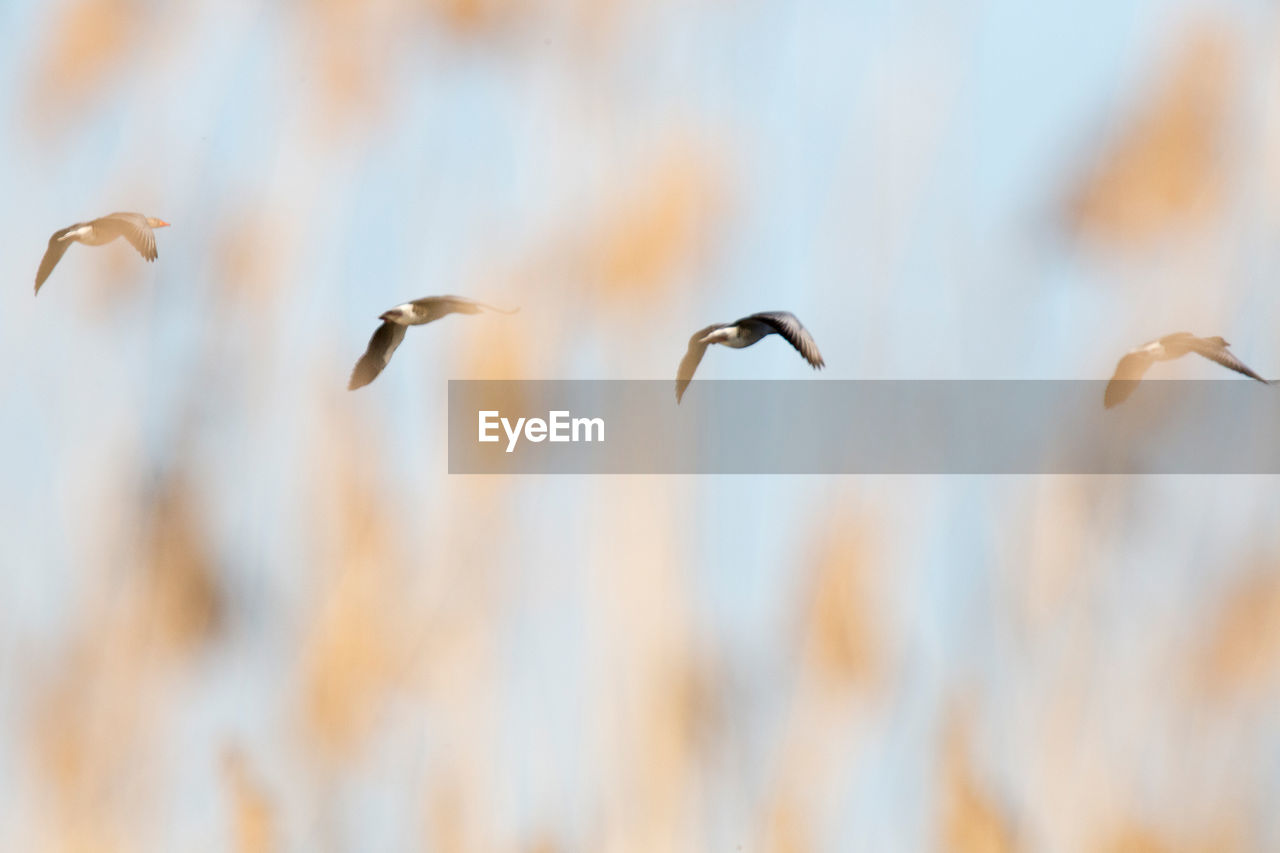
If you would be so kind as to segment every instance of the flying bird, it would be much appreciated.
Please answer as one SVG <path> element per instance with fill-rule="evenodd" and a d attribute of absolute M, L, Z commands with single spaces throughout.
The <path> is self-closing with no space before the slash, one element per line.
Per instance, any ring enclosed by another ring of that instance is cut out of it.
<path fill-rule="evenodd" d="M 1175 359 L 1192 352 L 1196 353 L 1221 365 L 1265 384 L 1272 384 L 1248 367 L 1229 351 L 1229 344 L 1221 337 L 1200 338 L 1188 332 L 1178 332 L 1144 344 L 1132 350 L 1120 359 L 1112 378 L 1107 384 L 1104 395 L 1104 408 L 1114 407 L 1130 396 L 1140 380 L 1153 363 Z"/>
<path fill-rule="evenodd" d="M 367 349 L 354 368 L 348 386 L 348 390 L 354 390 L 370 383 L 380 374 L 403 339 L 408 326 L 426 324 L 452 313 L 467 314 L 477 314 L 486 310 L 506 314 L 515 314 L 520 309 L 504 310 L 460 296 L 447 295 L 426 297 L 399 305 L 381 314 L 379 318 L 383 321 L 371 338 Z"/>
<path fill-rule="evenodd" d="M 819 369 L 824 366 L 824 361 L 812 336 L 792 313 L 779 311 L 757 313 L 731 323 L 715 324 L 699 330 L 690 338 L 687 351 L 678 368 L 676 383 L 676 397 L 679 404 L 709 344 L 720 344 L 736 349 L 751 346 L 766 336 L 779 334 L 799 352 L 812 367 Z"/>
<path fill-rule="evenodd" d="M 169 227 L 165 221 L 138 213 L 116 212 L 88 222 L 78 223 L 55 232 L 50 238 L 35 280 L 35 290 L 37 294 L 71 243 L 76 242 L 91 246 L 103 245 L 123 236 L 148 261 L 154 261 L 157 256 L 154 228 Z"/>

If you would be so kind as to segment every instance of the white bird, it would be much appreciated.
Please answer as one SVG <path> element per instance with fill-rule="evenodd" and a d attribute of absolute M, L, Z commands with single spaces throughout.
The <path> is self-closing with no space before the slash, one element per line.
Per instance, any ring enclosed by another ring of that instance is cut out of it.
<path fill-rule="evenodd" d="M 51 237 L 39 268 L 35 282 L 35 290 L 37 294 L 71 243 L 76 242 L 91 246 L 103 245 L 121 237 L 127 239 L 147 261 L 154 261 L 157 256 L 156 242 L 153 229 L 170 226 L 165 221 L 138 213 L 116 212 L 88 222 L 78 223 L 55 232 Z"/>
<path fill-rule="evenodd" d="M 678 368 L 676 383 L 677 404 L 681 400 L 709 344 L 721 344 L 735 349 L 747 347 L 772 334 L 779 334 L 795 348 L 813 368 L 818 369 L 824 367 L 824 361 L 812 336 L 792 313 L 779 311 L 757 313 L 730 323 L 717 324 L 701 329 L 690 338 L 687 351 Z"/>
<path fill-rule="evenodd" d="M 1167 361 L 1194 352 L 1221 365 L 1265 384 L 1272 384 L 1244 364 L 1229 351 L 1229 344 L 1221 337 L 1200 338 L 1188 332 L 1178 332 L 1144 344 L 1132 350 L 1119 360 L 1115 372 L 1104 391 L 1104 408 L 1114 407 L 1129 397 L 1147 370 L 1157 361 Z"/>
<path fill-rule="evenodd" d="M 426 324 L 452 313 L 477 314 L 485 310 L 506 314 L 515 314 L 520 309 L 504 310 L 460 296 L 447 295 L 420 298 L 397 306 L 383 313 L 379 317 L 383 322 L 371 338 L 367 349 L 354 368 L 348 386 L 349 390 L 354 390 L 370 383 L 380 374 L 403 339 L 407 326 Z"/>

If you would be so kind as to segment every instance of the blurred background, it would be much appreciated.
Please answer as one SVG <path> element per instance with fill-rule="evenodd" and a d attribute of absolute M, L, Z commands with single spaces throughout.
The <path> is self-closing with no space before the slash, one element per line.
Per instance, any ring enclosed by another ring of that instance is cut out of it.
<path fill-rule="evenodd" d="M 692 330 L 759 310 L 790 309 L 812 329 L 829 367 L 816 377 L 778 341 L 706 357 L 700 378 L 1106 378 L 1125 349 L 1177 329 L 1222 336 L 1260 373 L 1280 375 L 1280 9 L 1274 2 L 695 0 L 0 0 L 0 568 L 0 850 L 465 851 L 1280 850 L 1280 489 L 1266 477 L 449 477 L 445 441 L 447 378 L 672 378 Z M 451 318 L 412 332 L 377 383 L 350 394 L 345 382 L 384 309 L 440 292 L 523 308 L 518 315 Z M 70 250 L 36 300 L 33 276 L 53 230 L 119 209 L 167 219 L 151 265 L 125 243 Z M 1215 378 L 1220 369 L 1190 358 L 1157 368 L 1164 377 Z"/>

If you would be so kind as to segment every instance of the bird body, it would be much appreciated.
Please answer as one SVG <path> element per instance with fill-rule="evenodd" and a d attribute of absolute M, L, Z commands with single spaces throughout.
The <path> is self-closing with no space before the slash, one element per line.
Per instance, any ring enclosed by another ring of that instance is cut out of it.
<path fill-rule="evenodd" d="M 687 351 L 678 368 L 676 383 L 676 396 L 679 403 L 709 345 L 718 344 L 736 349 L 748 347 L 773 334 L 781 335 L 816 369 L 823 368 L 824 362 L 815 341 L 807 330 L 794 315 L 788 312 L 761 312 L 740 319 L 732 323 L 715 324 L 701 329 L 690 338 Z"/>
<path fill-rule="evenodd" d="M 104 245 L 122 237 L 129 241 L 146 261 L 154 261 L 158 255 L 154 233 L 154 229 L 169 226 L 165 221 L 138 213 L 117 212 L 88 222 L 78 223 L 55 232 L 50 238 L 35 280 L 35 290 L 37 294 L 71 243 L 77 242 L 90 246 Z"/>
<path fill-rule="evenodd" d="M 724 326 L 714 330 L 702 338 L 701 342 L 707 344 L 715 343 L 732 348 L 738 349 L 747 347 L 757 342 L 769 334 L 777 333 L 775 330 L 758 321 L 748 321 L 744 320 L 732 325 Z"/>
<path fill-rule="evenodd" d="M 408 326 L 430 323 L 452 313 L 477 314 L 487 310 L 507 314 L 514 314 L 520 309 L 504 310 L 460 296 L 447 295 L 422 298 L 398 305 L 382 313 L 379 317 L 383 322 L 372 336 L 366 351 L 358 361 L 350 377 L 348 389 L 354 390 L 372 382 L 388 364 L 392 355 L 403 340 Z"/>
<path fill-rule="evenodd" d="M 1154 362 L 1173 360 L 1193 352 L 1241 374 L 1266 384 L 1271 383 L 1253 371 L 1230 352 L 1228 342 L 1220 336 L 1201 338 L 1187 332 L 1178 332 L 1146 343 L 1132 350 L 1119 360 L 1115 372 L 1104 391 L 1104 406 L 1109 409 L 1122 402 L 1130 396 L 1137 384 Z"/>

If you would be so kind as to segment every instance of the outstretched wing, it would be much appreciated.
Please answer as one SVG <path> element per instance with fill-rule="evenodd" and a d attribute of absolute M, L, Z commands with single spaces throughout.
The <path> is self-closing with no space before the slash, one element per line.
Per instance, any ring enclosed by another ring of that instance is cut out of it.
<path fill-rule="evenodd" d="M 93 226 L 104 233 L 123 237 L 148 261 L 154 261 L 158 256 L 154 231 L 147 222 L 146 217 L 138 213 L 116 212 L 94 221 Z"/>
<path fill-rule="evenodd" d="M 689 340 L 688 348 L 678 367 L 675 390 L 678 405 L 682 399 L 683 394 L 687 388 L 709 344 L 702 343 L 701 339 L 715 330 L 723 327 L 723 324 L 713 324 L 694 333 Z"/>
<path fill-rule="evenodd" d="M 439 318 L 451 313 L 475 314 L 481 312 L 481 307 L 472 300 L 462 297 L 449 295 L 425 297 L 411 301 L 419 313 L 428 318 L 428 322 Z"/>
<path fill-rule="evenodd" d="M 1152 356 L 1143 349 L 1126 354 L 1117 364 L 1115 371 L 1104 392 L 1104 408 L 1111 408 L 1121 403 L 1129 397 L 1153 362 Z"/>
<path fill-rule="evenodd" d="M 788 312 L 761 312 L 742 319 L 739 323 L 754 320 L 766 324 L 785 339 L 816 369 L 824 368 L 824 361 L 812 336 L 794 315 Z"/>
<path fill-rule="evenodd" d="M 59 239 L 68 231 L 77 226 L 71 226 L 71 228 L 59 230 L 50 238 L 46 252 L 43 257 L 35 281 L 35 293 L 37 294 L 44 283 L 49 277 L 55 267 L 67 250 L 70 242 Z"/>
<path fill-rule="evenodd" d="M 1191 349 L 1202 356 L 1234 371 L 1261 382 L 1269 384 L 1271 383 L 1253 371 L 1231 353 L 1227 347 L 1197 337 L 1191 345 Z"/>
<path fill-rule="evenodd" d="M 453 295 L 442 295 L 420 298 L 411 302 L 418 310 L 420 314 L 428 318 L 425 322 L 429 322 L 451 313 L 472 314 L 478 314 L 485 310 L 506 314 L 518 313 L 519 309 L 506 310 L 464 297 Z"/>
<path fill-rule="evenodd" d="M 406 327 L 397 323 L 383 322 L 371 337 L 367 350 L 358 361 L 351 375 L 347 390 L 354 390 L 370 383 L 378 376 L 389 362 L 390 358 L 405 336 Z"/>

